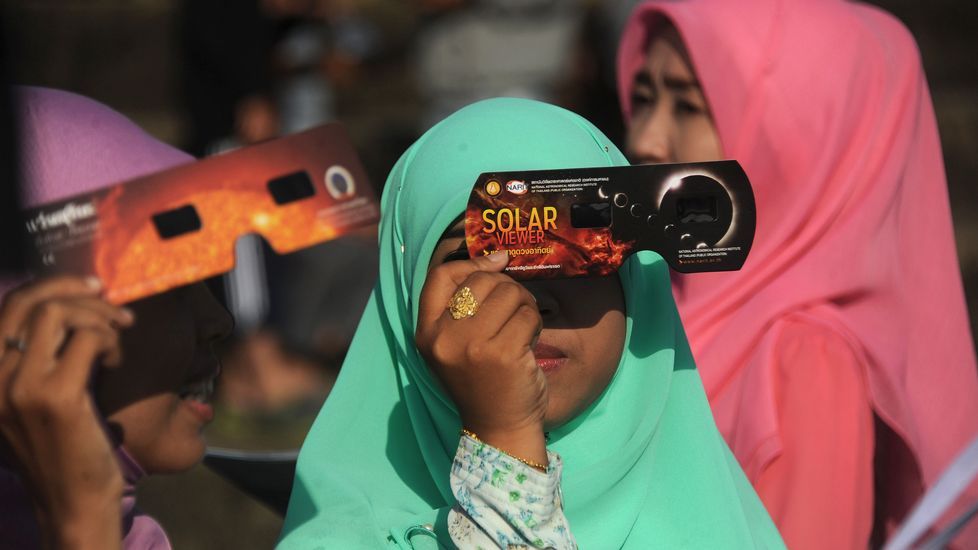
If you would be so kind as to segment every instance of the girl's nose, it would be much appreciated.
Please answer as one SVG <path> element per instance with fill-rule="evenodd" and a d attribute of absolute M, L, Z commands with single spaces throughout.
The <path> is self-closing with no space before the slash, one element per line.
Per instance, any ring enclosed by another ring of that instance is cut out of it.
<path fill-rule="evenodd" d="M 209 343 L 222 340 L 230 335 L 234 327 L 234 319 L 228 311 L 204 285 L 200 284 L 194 288 L 195 292 L 194 300 L 196 321 L 198 328 L 198 334 L 200 341 Z"/>
<path fill-rule="evenodd" d="M 538 310 L 545 324 L 550 319 L 556 318 L 560 312 L 559 303 L 553 294 L 547 290 L 545 282 L 534 282 L 530 281 L 524 283 L 525 286 L 536 299 Z"/>
<path fill-rule="evenodd" d="M 634 123 L 638 126 L 632 129 L 628 145 L 628 151 L 630 159 L 633 163 L 648 164 L 675 162 L 670 144 L 669 131 L 670 122 L 667 115 L 662 112 L 661 106 L 657 106 L 657 108 L 645 118 Z"/>

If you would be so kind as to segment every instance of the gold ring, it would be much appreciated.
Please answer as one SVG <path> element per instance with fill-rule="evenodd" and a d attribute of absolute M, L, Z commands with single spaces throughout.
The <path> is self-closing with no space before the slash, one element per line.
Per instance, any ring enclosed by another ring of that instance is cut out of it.
<path fill-rule="evenodd" d="M 458 320 L 466 317 L 470 317 L 474 316 L 478 309 L 478 303 L 469 287 L 463 286 L 455 292 L 449 301 L 448 305 L 448 309 L 454 319 Z"/>

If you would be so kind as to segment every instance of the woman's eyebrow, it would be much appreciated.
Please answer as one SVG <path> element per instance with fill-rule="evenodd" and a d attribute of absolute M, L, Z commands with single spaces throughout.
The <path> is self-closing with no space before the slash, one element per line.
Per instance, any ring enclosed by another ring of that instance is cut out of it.
<path fill-rule="evenodd" d="M 672 74 L 666 74 L 663 78 L 664 87 L 676 92 L 698 91 L 701 87 L 698 81 L 694 78 L 689 78 Z"/>
<path fill-rule="evenodd" d="M 634 81 L 634 85 L 641 86 L 652 87 L 653 83 L 652 79 L 647 69 L 644 69 L 635 75 Z"/>
<path fill-rule="evenodd" d="M 663 76 L 663 83 L 664 87 L 672 91 L 681 93 L 691 91 L 697 91 L 701 89 L 700 83 L 694 78 L 687 77 L 673 74 L 667 74 Z M 634 82 L 634 86 L 654 87 L 654 82 L 648 70 L 642 70 L 635 75 Z"/>

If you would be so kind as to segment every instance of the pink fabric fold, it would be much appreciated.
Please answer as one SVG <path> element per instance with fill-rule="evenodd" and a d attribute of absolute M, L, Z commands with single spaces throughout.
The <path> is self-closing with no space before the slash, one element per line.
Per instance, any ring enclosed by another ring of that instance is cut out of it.
<path fill-rule="evenodd" d="M 755 242 L 746 265 L 740 272 L 678 276 L 673 290 L 720 429 L 752 481 L 782 450 L 774 401 L 772 327 L 788 315 L 801 312 L 845 338 L 863 361 L 872 409 L 908 444 L 927 486 L 978 431 L 978 374 L 955 248 L 942 155 L 931 100 L 914 39 L 898 20 L 873 6 L 840 0 L 682 0 L 645 2 L 633 12 L 622 38 L 618 58 L 619 96 L 628 122 L 632 81 L 646 57 L 650 34 L 659 18 L 669 18 L 683 38 L 708 101 L 726 157 L 739 160 L 752 181 L 757 202 L 758 220 Z"/>

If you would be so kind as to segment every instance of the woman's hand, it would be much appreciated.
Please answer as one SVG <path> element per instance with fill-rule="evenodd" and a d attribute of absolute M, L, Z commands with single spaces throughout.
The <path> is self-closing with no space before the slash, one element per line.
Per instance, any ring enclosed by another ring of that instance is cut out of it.
<path fill-rule="evenodd" d="M 0 307 L 0 427 L 2 450 L 13 459 L 32 497 L 45 548 L 119 548 L 121 539 L 120 501 L 123 485 L 122 476 L 110 442 L 99 419 L 89 386 L 92 369 L 97 362 L 111 368 L 121 361 L 118 328 L 132 325 L 132 313 L 99 299 L 100 284 L 96 280 L 62 276 L 45 279 L 24 286 L 8 294 Z"/>
<path fill-rule="evenodd" d="M 469 260 L 443 263 L 430 271 L 421 294 L 416 341 L 418 348 L 457 406 L 464 427 L 474 432 L 485 442 L 520 458 L 547 464 L 543 424 L 548 401 L 548 388 L 545 375 L 537 365 L 532 349 L 542 329 L 542 321 L 535 299 L 527 289 L 502 272 L 509 259 L 504 252 Z M 461 287 L 468 287 L 479 304 L 474 316 L 454 319 L 447 308 L 450 299 Z"/>

